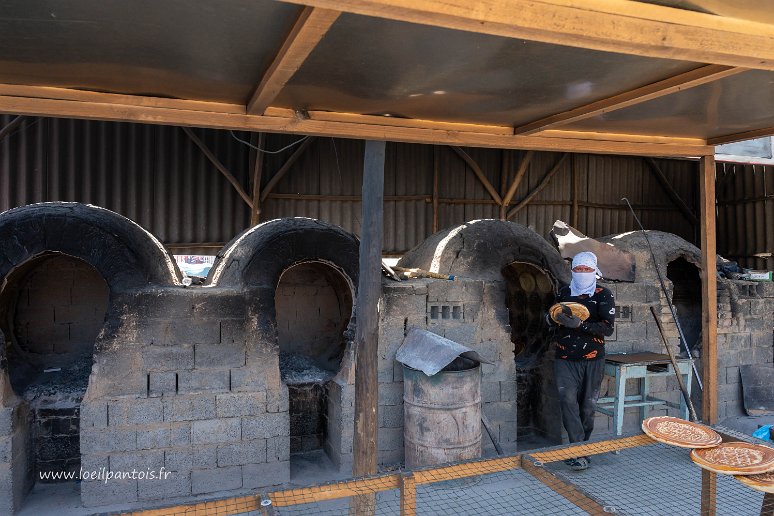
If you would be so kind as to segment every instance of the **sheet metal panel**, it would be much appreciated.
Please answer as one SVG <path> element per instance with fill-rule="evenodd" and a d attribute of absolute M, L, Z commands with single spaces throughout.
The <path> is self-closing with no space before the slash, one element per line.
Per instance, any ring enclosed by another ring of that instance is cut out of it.
<path fill-rule="evenodd" d="M 390 115 L 412 118 L 508 125 L 525 123 L 698 67 L 695 63 L 640 57 L 538 43 L 381 19 L 346 14 L 341 16 L 278 96 L 276 104 L 283 107 Z"/>
<path fill-rule="evenodd" d="M 184 0 L 134 0 L 130 2 L 115 0 L 44 1 L 2 0 L 0 6 L 0 83 L 56 86 L 103 91 L 245 104 L 261 78 L 301 10 L 300 6 L 266 0 L 228 0 L 221 2 L 191 2 Z"/>
<path fill-rule="evenodd" d="M 774 127 L 774 72 L 764 71 L 748 71 L 710 83 L 595 117 L 565 125 L 563 129 L 585 131 L 656 135 L 668 135 L 680 137 L 711 138 L 733 134 L 753 129 Z"/>

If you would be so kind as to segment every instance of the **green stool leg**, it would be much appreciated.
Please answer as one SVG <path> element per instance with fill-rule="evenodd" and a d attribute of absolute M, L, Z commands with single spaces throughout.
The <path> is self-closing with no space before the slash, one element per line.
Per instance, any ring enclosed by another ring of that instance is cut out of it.
<path fill-rule="evenodd" d="M 624 408 L 626 387 L 627 371 L 623 366 L 616 369 L 616 394 L 613 411 L 613 421 L 616 431 L 616 435 L 622 435 L 622 431 L 624 419 Z"/>

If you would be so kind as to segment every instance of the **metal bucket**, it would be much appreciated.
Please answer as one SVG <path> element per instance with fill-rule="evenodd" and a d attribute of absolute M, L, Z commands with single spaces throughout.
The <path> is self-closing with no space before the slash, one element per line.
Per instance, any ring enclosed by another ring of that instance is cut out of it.
<path fill-rule="evenodd" d="M 432 376 L 427 376 L 423 372 L 404 365 L 404 439 L 406 468 L 412 468 L 477 458 L 481 457 L 481 366 L 477 364 L 467 369 L 456 371 L 442 371 Z"/>

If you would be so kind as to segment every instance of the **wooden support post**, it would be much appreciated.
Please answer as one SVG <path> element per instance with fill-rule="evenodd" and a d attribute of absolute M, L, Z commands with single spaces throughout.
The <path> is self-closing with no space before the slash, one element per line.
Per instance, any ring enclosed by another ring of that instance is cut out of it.
<path fill-rule="evenodd" d="M 522 160 L 511 184 L 503 199 L 501 211 L 501 220 L 508 220 L 507 207 L 509 205 L 525 175 L 531 161 L 534 155 L 534 151 L 528 151 Z"/>
<path fill-rule="evenodd" d="M 468 165 L 472 170 L 480 182 L 497 204 L 502 204 L 502 199 L 477 163 L 461 148 L 457 146 L 451 146 L 451 149 L 455 151 Z"/>
<path fill-rule="evenodd" d="M 699 225 L 699 220 L 671 185 L 656 161 L 652 158 L 647 157 L 645 160 L 659 183 L 673 202 L 693 226 Z"/>
<path fill-rule="evenodd" d="M 252 208 L 251 213 L 251 226 L 255 226 L 259 223 L 261 210 L 260 205 L 261 184 L 264 160 L 264 154 L 261 150 L 256 150 L 255 161 L 253 172 Z M 265 133 L 258 133 L 257 146 L 259 149 L 263 149 L 265 144 Z"/>
<path fill-rule="evenodd" d="M 274 188 L 284 176 L 291 169 L 293 165 L 315 139 L 316 138 L 310 136 L 303 141 L 277 172 L 271 179 L 261 193 L 260 201 L 265 201 Z"/>
<path fill-rule="evenodd" d="M 21 115 L 19 115 L 10 122 L 0 130 L 0 142 L 8 135 L 17 127 L 24 121 L 25 117 Z"/>
<path fill-rule="evenodd" d="M 435 234 L 439 229 L 439 190 L 440 148 L 436 145 L 432 147 L 434 151 L 433 158 L 433 188 L 432 201 L 433 215 L 432 230 Z"/>
<path fill-rule="evenodd" d="M 196 145 L 215 167 L 231 184 L 240 196 L 251 209 L 252 211 L 252 200 L 245 191 L 239 182 L 230 172 L 217 158 L 203 142 L 196 135 L 189 127 L 182 127 L 182 129 L 191 140 Z"/>
<path fill-rule="evenodd" d="M 501 162 L 500 185 L 500 194 L 503 202 L 500 204 L 499 215 L 500 220 L 505 220 L 506 212 L 507 210 L 505 206 L 505 195 L 507 194 L 508 184 L 508 177 L 510 168 L 511 152 L 507 149 L 501 149 Z"/>
<path fill-rule="evenodd" d="M 363 173 L 361 231 L 359 271 L 359 283 L 356 307 L 357 324 L 355 338 L 356 352 L 355 407 L 355 428 L 353 446 L 353 476 L 371 475 L 377 472 L 378 398 L 377 356 L 378 352 L 378 305 L 381 294 L 381 256 L 382 250 L 385 142 L 366 141 Z M 353 497 L 354 511 L 358 516 L 375 513 L 375 494 Z"/>
<path fill-rule="evenodd" d="M 552 178 L 571 154 L 565 153 L 562 156 L 554 166 L 544 177 L 538 185 L 521 201 L 512 209 L 506 215 L 507 219 L 511 219 L 515 214 L 523 208 L 541 191 L 549 184 Z"/>
<path fill-rule="evenodd" d="M 416 516 L 416 483 L 412 473 L 408 473 L 401 476 L 400 499 L 400 516 Z"/>
<path fill-rule="evenodd" d="M 701 157 L 699 170 L 700 198 L 701 253 L 702 309 L 702 372 L 703 382 L 702 405 L 702 420 L 709 425 L 717 423 L 718 370 L 717 335 L 716 217 L 715 168 L 714 155 Z M 702 470 L 701 516 L 714 516 L 716 512 L 717 488 L 717 476 L 714 472 Z"/>
<path fill-rule="evenodd" d="M 572 198 L 571 219 L 570 225 L 574 228 L 578 228 L 579 208 L 579 191 L 578 176 L 575 165 L 576 159 L 574 155 L 571 161 L 571 194 Z"/>

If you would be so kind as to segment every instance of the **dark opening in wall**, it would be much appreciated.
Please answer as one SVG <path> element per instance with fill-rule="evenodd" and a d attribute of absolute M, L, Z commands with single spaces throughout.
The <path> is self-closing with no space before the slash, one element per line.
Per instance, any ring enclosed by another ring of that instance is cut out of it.
<path fill-rule="evenodd" d="M 9 337 L 6 348 L 10 381 L 15 392 L 27 406 L 26 433 L 30 444 L 26 459 L 32 482 L 40 478 L 39 471 L 78 471 L 80 467 L 80 404 L 86 391 L 93 361 L 94 342 L 103 324 L 109 301 L 109 290 L 104 280 L 94 267 L 79 259 L 57 253 L 49 253 L 30 260 L 10 274 L 0 297 L 0 304 L 4 315 L 3 328 Z"/>
<path fill-rule="evenodd" d="M 280 353 L 280 370 L 283 382 L 287 383 L 289 392 L 290 448 L 291 453 L 305 452 L 323 448 L 328 436 L 341 433 L 340 423 L 328 418 L 331 400 L 327 397 L 328 383 L 339 371 L 346 346 L 344 334 L 351 316 L 353 303 L 352 288 L 345 276 L 330 264 L 319 262 L 306 262 L 289 268 L 283 273 L 276 291 L 275 303 Z"/>
<path fill-rule="evenodd" d="M 530 443 L 543 444 L 543 439 L 548 438 L 553 442 L 555 430 L 550 426 L 552 401 L 549 394 L 553 376 L 552 360 L 546 355 L 550 345 L 550 329 L 544 318 L 546 311 L 555 301 L 554 279 L 545 271 L 531 264 L 522 262 L 513 262 L 502 270 L 507 284 L 506 302 L 508 307 L 511 330 L 511 339 L 514 344 L 517 388 L 517 425 L 519 448 L 526 449 L 530 447 Z"/>
<path fill-rule="evenodd" d="M 673 290 L 672 301 L 683 332 L 688 344 L 691 349 L 701 342 L 701 282 L 699 269 L 694 265 L 681 257 L 667 263 L 667 278 L 673 283 Z"/>

